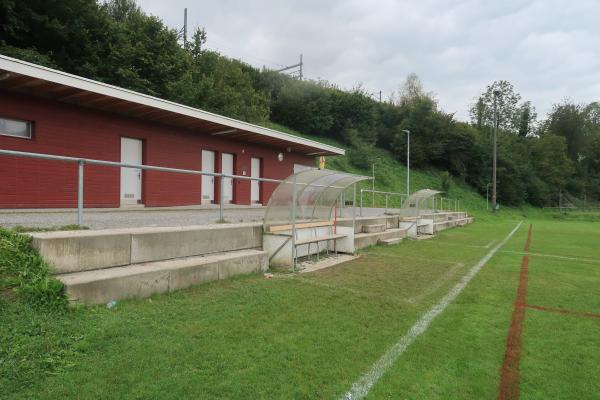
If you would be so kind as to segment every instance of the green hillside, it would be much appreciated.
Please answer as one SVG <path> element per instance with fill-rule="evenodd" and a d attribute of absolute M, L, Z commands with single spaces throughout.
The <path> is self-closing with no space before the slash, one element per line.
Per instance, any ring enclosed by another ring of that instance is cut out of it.
<path fill-rule="evenodd" d="M 501 206 L 500 212 L 494 214 L 486 210 L 486 200 L 469 185 L 451 176 L 452 181 L 449 192 L 443 197 L 454 199 L 459 199 L 460 208 L 479 219 L 495 219 L 508 216 L 515 217 L 526 217 L 539 216 L 544 213 L 540 209 L 528 206 L 518 208 Z M 406 193 L 406 166 L 403 162 L 399 161 L 388 151 L 376 147 L 375 174 L 376 190 L 402 193 Z M 443 172 L 434 168 L 422 169 L 411 168 L 411 192 L 427 188 L 441 190 L 442 176 Z M 360 175 L 371 176 L 373 171 L 368 168 L 359 168 L 351 163 L 352 152 L 347 152 L 347 156 L 327 156 L 326 168 L 343 171 Z M 343 148 L 347 147 L 332 139 L 307 135 L 281 125 L 271 122 L 265 125 L 270 128 L 275 129 L 298 136 L 318 141 Z M 371 193 L 365 193 L 363 202 L 366 207 L 372 203 Z M 383 195 L 376 195 L 376 204 L 382 207 L 386 204 Z M 398 206 L 398 198 L 389 197 L 388 202 L 389 207 Z M 370 181 L 360 182 L 358 188 L 372 189 Z"/>

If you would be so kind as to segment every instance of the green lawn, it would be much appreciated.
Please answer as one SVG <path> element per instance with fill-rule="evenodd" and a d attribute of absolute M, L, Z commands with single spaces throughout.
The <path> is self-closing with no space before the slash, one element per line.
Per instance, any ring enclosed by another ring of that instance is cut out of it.
<path fill-rule="evenodd" d="M 395 343 L 477 263 L 516 226 L 518 220 L 489 219 L 465 227 L 446 231 L 431 240 L 401 242 L 397 247 L 370 247 L 355 261 L 309 274 L 295 275 L 278 274 L 269 280 L 257 275 L 217 282 L 150 299 L 122 302 L 112 309 L 104 307 L 80 308 L 63 313 L 34 311 L 7 296 L 0 296 L 0 396 L 13 399 L 113 398 L 338 399 Z M 597 250 L 600 225 L 590 221 L 527 220 L 450 305 L 439 315 L 373 386 L 367 398 L 495 399 L 498 393 L 499 371 L 504 356 L 528 225 L 533 225 L 529 271 L 528 304 L 600 314 L 600 257 Z M 600 320 L 528 309 L 525 315 L 521 364 L 521 398 L 526 399 L 593 399 L 600 391 Z"/>

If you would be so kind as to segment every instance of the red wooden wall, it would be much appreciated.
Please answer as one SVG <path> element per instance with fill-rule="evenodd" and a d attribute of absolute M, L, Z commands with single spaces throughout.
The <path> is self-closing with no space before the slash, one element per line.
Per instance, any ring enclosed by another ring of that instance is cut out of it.
<path fill-rule="evenodd" d="M 0 149 L 4 149 L 106 160 L 119 162 L 121 137 L 139 138 L 144 141 L 144 164 L 195 170 L 201 169 L 201 149 L 216 150 L 217 172 L 220 168 L 221 151 L 234 154 L 234 174 L 242 175 L 243 168 L 249 176 L 251 156 L 262 158 L 263 177 L 278 179 L 283 179 L 292 173 L 294 163 L 314 166 L 314 157 L 295 153 L 288 153 L 282 148 L 264 146 L 256 144 L 229 140 L 200 132 L 183 129 L 62 103 L 0 91 L 0 117 L 10 117 L 34 122 L 33 138 L 29 140 L 0 135 Z M 71 163 L 4 156 L 0 155 L 0 208 L 38 208 L 75 207 L 77 195 L 77 165 Z M 143 175 L 143 203 L 148 206 L 200 205 L 200 176 L 196 176 L 152 171 L 145 171 Z M 84 207 L 118 207 L 120 203 L 120 168 L 86 165 L 84 176 Z M 250 181 L 241 180 L 234 183 L 234 202 L 238 204 L 250 204 Z M 265 205 L 276 184 L 263 183 L 261 198 Z M 284 159 L 281 163 L 276 157 L 279 152 L 284 152 Z"/>

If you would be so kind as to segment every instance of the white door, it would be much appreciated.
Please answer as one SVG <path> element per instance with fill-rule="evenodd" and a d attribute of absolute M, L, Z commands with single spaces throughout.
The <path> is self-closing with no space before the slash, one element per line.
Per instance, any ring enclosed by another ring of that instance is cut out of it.
<path fill-rule="evenodd" d="M 260 182 L 252 179 L 251 184 L 251 203 L 260 203 Z M 261 159 L 252 157 L 251 160 L 251 177 L 260 178 L 261 163 Z"/>
<path fill-rule="evenodd" d="M 201 184 L 201 193 L 202 197 L 201 202 L 204 203 L 210 203 L 214 201 L 214 176 L 202 175 Z M 202 167 L 202 171 L 209 172 L 215 172 L 215 152 L 207 150 L 202 150 L 202 159 L 201 163 Z"/>
<path fill-rule="evenodd" d="M 234 155 L 227 153 L 222 153 L 221 173 L 233 175 L 234 169 Z M 224 203 L 231 203 L 233 199 L 233 179 L 231 178 L 224 177 L 222 181 L 223 187 L 223 191 Z"/>
<path fill-rule="evenodd" d="M 142 187 L 142 170 L 133 168 L 121 168 L 121 204 L 137 204 L 141 201 Z M 121 140 L 121 162 L 124 163 L 142 165 L 142 140 L 122 137 Z"/>

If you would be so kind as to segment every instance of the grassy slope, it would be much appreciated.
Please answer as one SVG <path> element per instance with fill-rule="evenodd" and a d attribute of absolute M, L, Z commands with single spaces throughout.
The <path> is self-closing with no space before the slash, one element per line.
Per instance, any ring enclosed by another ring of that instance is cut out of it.
<path fill-rule="evenodd" d="M 508 207 L 502 207 L 498 214 L 494 215 L 486 211 L 486 199 L 465 183 L 455 180 L 449 191 L 444 197 L 459 199 L 461 208 L 466 210 L 480 220 L 481 218 L 495 220 L 509 218 L 532 217 L 538 217 L 542 215 L 542 211 L 530 206 L 524 206 L 520 208 Z M 375 171 L 376 190 L 404 193 L 406 192 L 406 166 L 397 160 L 388 152 L 382 149 L 377 149 L 379 160 L 376 164 Z M 423 188 L 440 189 L 441 171 L 432 168 L 427 170 L 412 168 L 411 172 L 411 192 Z M 326 168 L 368 176 L 372 176 L 372 170 L 362 170 L 353 166 L 345 156 L 329 156 L 327 160 Z M 344 148 L 343 144 L 331 139 L 307 135 L 275 123 L 268 123 L 269 128 L 280 130 L 284 132 Z M 371 189 L 371 182 L 362 182 L 359 187 Z M 364 205 L 371 204 L 370 194 L 365 194 Z M 380 206 L 384 205 L 384 199 L 380 194 L 376 199 Z M 392 206 L 392 200 L 389 200 L 389 205 Z"/>

